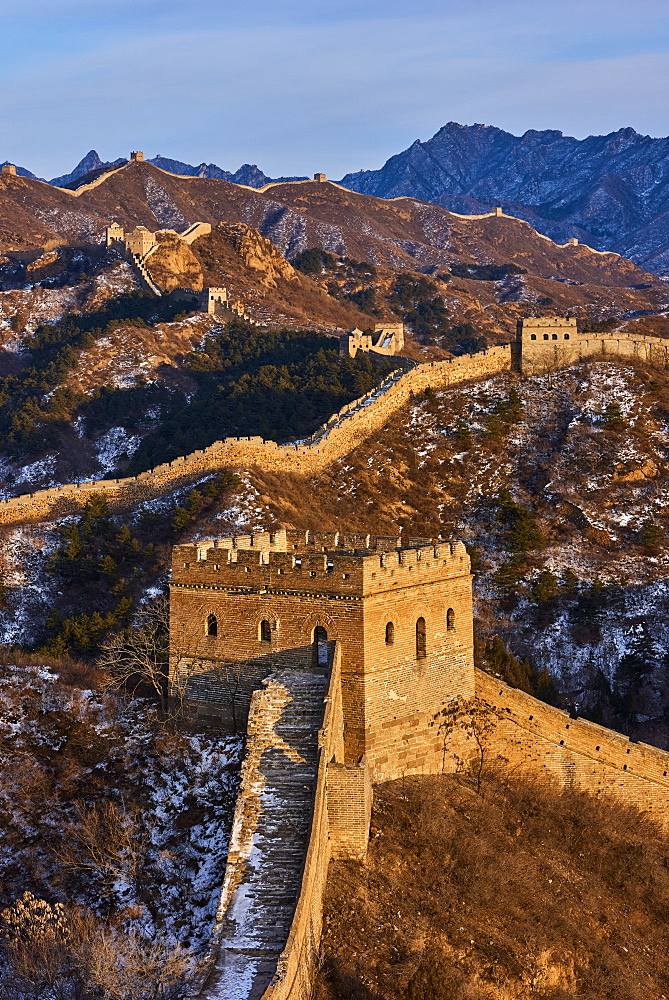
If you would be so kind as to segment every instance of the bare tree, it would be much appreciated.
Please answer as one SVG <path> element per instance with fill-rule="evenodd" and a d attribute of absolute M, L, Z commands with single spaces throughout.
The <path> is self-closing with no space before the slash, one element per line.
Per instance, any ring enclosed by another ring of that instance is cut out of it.
<path fill-rule="evenodd" d="M 24 997 L 29 994 L 35 1000 L 46 996 L 65 1000 L 93 992 L 101 1000 L 171 1000 L 181 988 L 189 966 L 189 954 L 178 945 L 163 939 L 146 940 L 135 929 L 128 932 L 107 925 L 89 911 L 68 909 L 60 903 L 50 904 L 27 893 L 0 914 L 0 933 L 14 982 L 2 982 L 3 994 L 8 997 Z"/>
<path fill-rule="evenodd" d="M 219 688 L 224 701 L 230 706 L 233 732 L 237 732 L 241 723 L 239 698 L 244 678 L 252 672 L 253 657 L 234 660 L 212 657 L 205 633 L 197 640 L 189 628 L 170 630 L 168 597 L 162 597 L 140 609 L 132 626 L 110 637 L 103 647 L 100 663 L 108 673 L 107 686 L 134 691 L 143 684 L 150 687 L 158 697 L 162 717 L 166 720 L 174 720 L 184 714 L 191 681 L 195 676 L 208 674 Z M 219 646 L 234 637 L 218 633 Z M 203 619 L 207 609 L 203 607 L 202 613 Z"/>
<path fill-rule="evenodd" d="M 95 878 L 105 896 L 111 896 L 119 882 L 137 889 L 140 869 L 151 834 L 151 827 L 132 813 L 104 799 L 91 808 L 87 808 L 81 801 L 75 802 L 76 820 L 65 829 L 62 843 L 55 853 L 63 869 Z"/>
<path fill-rule="evenodd" d="M 148 941 L 135 930 L 126 932 L 104 925 L 90 913 L 80 911 L 71 917 L 71 948 L 74 962 L 88 988 L 94 988 L 96 996 L 106 1000 L 164 1000 L 178 995 L 189 966 L 189 954 L 179 945 L 161 938 Z"/>
<path fill-rule="evenodd" d="M 35 897 L 29 892 L 25 892 L 22 897 L 0 913 L 0 931 L 8 964 L 14 979 L 13 984 L 2 983 L 8 993 L 10 985 L 15 995 L 30 994 L 37 1000 L 47 990 L 57 997 L 66 996 L 62 991 L 71 981 L 71 965 L 69 949 L 69 927 L 65 907 L 60 903 L 51 904 Z"/>
<path fill-rule="evenodd" d="M 169 600 L 165 595 L 140 609 L 133 624 L 121 632 L 111 635 L 103 647 L 99 664 L 109 672 L 109 686 L 129 689 L 134 692 L 140 685 L 145 684 L 152 688 L 158 696 L 161 708 L 166 713 L 168 705 L 168 685 L 167 668 L 169 652 Z"/>
<path fill-rule="evenodd" d="M 496 727 L 498 720 L 497 712 L 492 706 L 478 698 L 470 699 L 455 699 L 443 708 L 435 717 L 442 739 L 442 773 L 445 769 L 447 755 L 450 753 L 456 762 L 458 770 L 462 771 L 469 765 L 476 787 L 477 793 L 480 793 L 484 769 L 489 753 L 488 739 Z M 462 755 L 463 742 L 470 747 L 473 743 L 473 754 Z"/>

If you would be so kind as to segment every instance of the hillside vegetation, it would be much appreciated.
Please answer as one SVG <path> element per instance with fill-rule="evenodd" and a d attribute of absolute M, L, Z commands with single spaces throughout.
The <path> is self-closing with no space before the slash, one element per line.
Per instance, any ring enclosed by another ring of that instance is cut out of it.
<path fill-rule="evenodd" d="M 89 996 L 120 1000 L 167 1000 L 181 994 L 184 978 L 207 946 L 222 883 L 243 747 L 241 739 L 166 725 L 147 700 L 129 698 L 109 690 L 105 672 L 74 661 L 4 657 L 0 661 L 0 996 L 5 1000 L 68 1000 Z"/>
<path fill-rule="evenodd" d="M 290 474 L 253 474 L 256 488 L 273 521 L 307 529 L 316 522 L 326 528 L 466 539 L 473 557 L 478 635 L 487 640 L 498 633 L 517 657 L 530 657 L 538 675 L 544 668 L 558 681 L 566 706 L 574 706 L 594 719 L 666 746 L 669 648 L 667 572 L 669 568 L 669 423 L 669 385 L 664 371 L 615 361 L 589 361 L 558 373 L 524 378 L 511 374 L 428 393 L 395 415 L 386 426 L 310 482 L 310 509 L 303 508 L 304 483 Z M 625 692 L 624 705 L 616 698 L 615 688 Z"/>
<path fill-rule="evenodd" d="M 669 995 L 669 945 L 665 923 L 669 901 L 669 870 L 666 865 L 667 841 L 652 824 L 618 803 L 510 775 L 489 772 L 478 795 L 463 776 L 409 778 L 375 788 L 372 834 L 366 864 L 334 862 L 330 868 L 317 1000 L 608 1000 L 648 1000 Z"/>

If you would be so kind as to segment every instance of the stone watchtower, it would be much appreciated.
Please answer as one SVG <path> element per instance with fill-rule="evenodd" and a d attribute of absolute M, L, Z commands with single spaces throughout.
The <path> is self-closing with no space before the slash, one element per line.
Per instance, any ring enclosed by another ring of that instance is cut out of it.
<path fill-rule="evenodd" d="M 579 358 L 579 350 L 577 324 L 576 319 L 556 316 L 532 317 L 519 320 L 517 324 L 516 355 L 519 359 L 519 366 L 524 374 L 538 373 L 564 366 Z"/>
<path fill-rule="evenodd" d="M 459 696 L 474 696 L 472 593 L 469 559 L 463 543 L 411 538 L 402 546 L 398 537 L 281 530 L 174 547 L 170 607 L 171 676 L 174 684 L 186 670 L 190 675 L 186 694 L 200 714 L 215 714 L 217 699 L 222 710 L 226 692 L 214 677 L 235 675 L 246 699 L 277 664 L 297 665 L 306 670 L 320 670 L 326 643 L 340 643 L 345 759 L 354 763 L 365 753 L 375 781 L 407 773 L 433 770 L 443 751 L 436 715 L 444 704 Z"/>

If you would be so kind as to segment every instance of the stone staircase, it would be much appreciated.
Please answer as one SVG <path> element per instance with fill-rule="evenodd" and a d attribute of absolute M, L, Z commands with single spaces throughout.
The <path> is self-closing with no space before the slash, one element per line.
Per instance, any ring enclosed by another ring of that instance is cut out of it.
<path fill-rule="evenodd" d="M 239 854 L 238 874 L 226 898 L 225 913 L 219 913 L 219 946 L 214 968 L 199 996 L 204 1000 L 259 1000 L 270 983 L 287 940 L 301 885 L 303 867 L 309 842 L 318 759 L 318 732 L 322 724 L 328 677 L 322 672 L 277 666 L 265 682 L 259 703 L 262 709 L 249 719 L 249 746 L 243 783 L 248 793 L 242 813 L 247 830 L 234 830 L 231 846 Z"/>

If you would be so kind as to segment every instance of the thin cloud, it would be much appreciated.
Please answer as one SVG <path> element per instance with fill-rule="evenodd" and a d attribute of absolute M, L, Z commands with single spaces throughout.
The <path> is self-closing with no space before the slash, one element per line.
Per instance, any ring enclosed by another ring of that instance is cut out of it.
<path fill-rule="evenodd" d="M 97 5 L 71 0 L 57 6 L 31 0 L 22 9 L 38 20 L 33 59 L 16 48 L 0 83 L 0 130 L 5 142 L 0 154 L 44 174 L 61 173 L 92 146 L 109 159 L 136 147 L 197 162 L 204 159 L 232 169 L 244 161 L 255 161 L 269 173 L 308 173 L 322 168 L 335 177 L 360 167 L 374 167 L 418 137 L 426 139 L 448 120 L 486 122 L 520 133 L 528 128 L 557 128 L 576 135 L 610 131 L 627 124 L 654 135 L 668 132 L 663 97 L 669 73 L 666 5 L 647 0 L 621 10 L 600 0 L 561 0 L 559 17 L 533 0 L 475 0 L 466 7 L 450 0 L 422 3 L 420 17 L 398 0 L 383 2 L 257 2 L 232 12 L 217 0 L 195 0 L 188 4 L 149 0 L 98 0 Z M 23 39 L 27 23 L 14 10 L 10 27 Z M 80 15 L 78 30 L 65 30 Z"/>

